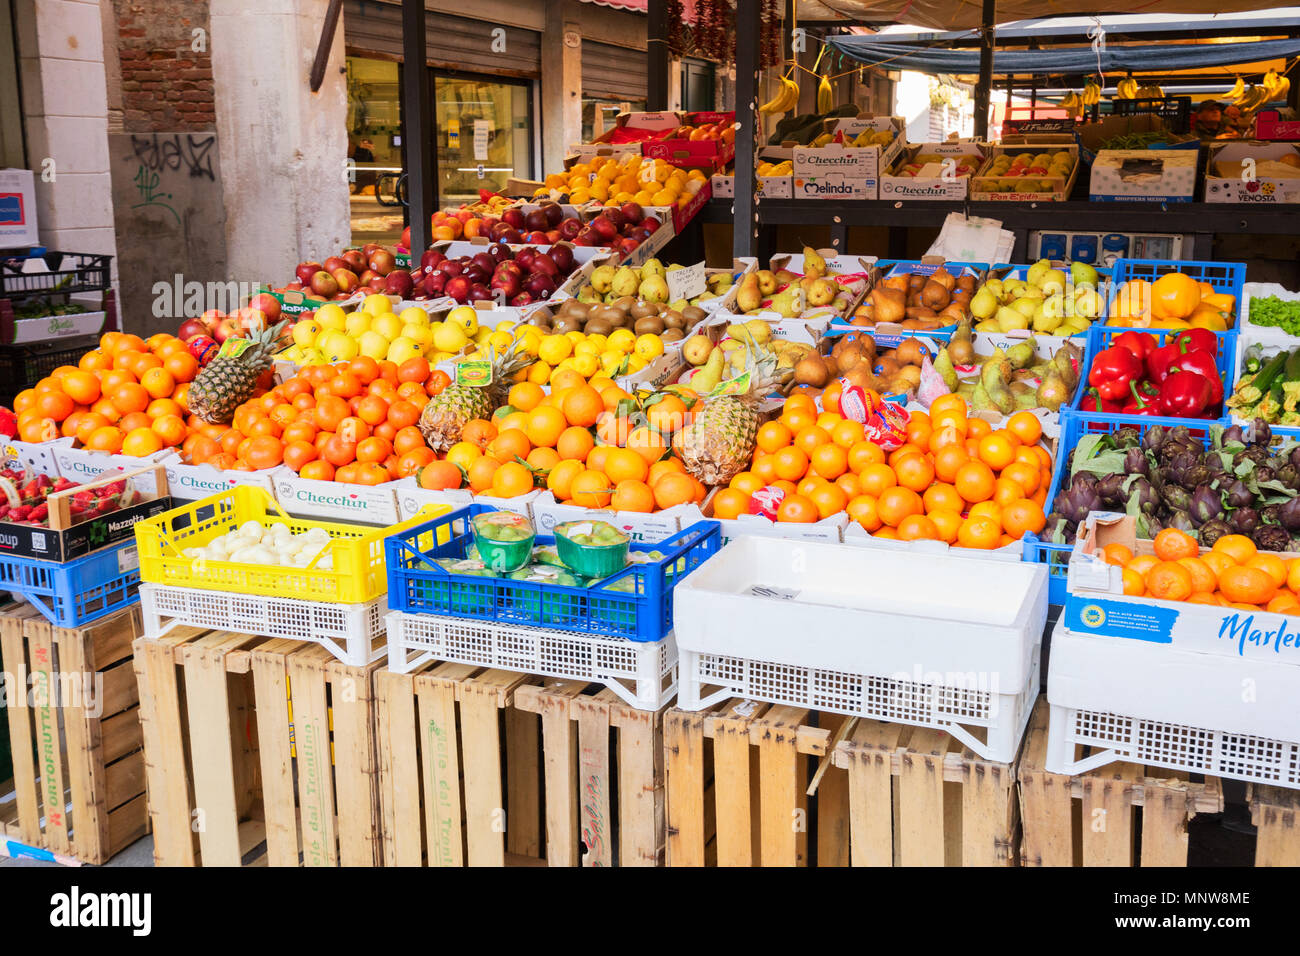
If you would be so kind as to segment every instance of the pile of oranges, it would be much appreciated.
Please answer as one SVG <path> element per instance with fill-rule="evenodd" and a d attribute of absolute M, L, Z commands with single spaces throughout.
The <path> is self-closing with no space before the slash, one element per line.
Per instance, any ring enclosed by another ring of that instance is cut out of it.
<path fill-rule="evenodd" d="M 182 445 L 200 423 L 187 413 L 186 392 L 201 367 L 180 338 L 162 333 L 144 339 L 132 334 L 109 332 L 100 337 L 99 347 L 84 354 L 75 366 L 60 366 L 32 387 L 17 394 L 14 403 L 20 441 L 38 442 L 73 436 L 78 446 L 98 451 L 144 457 L 166 448 Z"/>
<path fill-rule="evenodd" d="M 811 523 L 843 512 L 873 536 L 904 540 L 933 539 L 963 547 L 992 550 L 1044 529 L 1044 504 L 1051 477 L 1052 457 L 1040 444 L 1041 422 L 1027 411 L 1012 415 L 1003 428 L 995 429 L 979 417 L 969 417 L 965 399 L 956 395 L 941 396 L 928 411 L 911 413 L 905 443 L 889 452 L 865 437 L 863 424 L 840 416 L 837 395 L 829 389 L 822 395 L 825 410 L 819 413 L 810 397 L 796 393 L 785 402 L 780 418 L 760 425 L 753 464 L 717 493 L 712 501 L 713 517 L 728 519 L 749 511 L 753 493 L 770 485 L 785 491 L 776 513 L 777 521 Z"/>
<path fill-rule="evenodd" d="M 1221 536 L 1206 553 L 1202 554 L 1196 540 L 1181 530 L 1168 528 L 1158 533 L 1153 542 L 1154 554 L 1135 555 L 1126 545 L 1108 544 L 1103 550 L 1105 561 L 1123 568 L 1123 591 L 1126 595 L 1274 613 L 1300 614 L 1300 559 L 1287 560 L 1275 554 L 1259 552 L 1250 537 L 1237 534 Z"/>
<path fill-rule="evenodd" d="M 305 366 L 293 377 L 246 401 L 236 409 L 230 425 L 205 425 L 183 445 L 184 460 L 221 469 L 258 470 L 285 465 L 304 478 L 372 485 L 412 475 L 436 459 L 417 426 L 424 405 L 451 382 L 445 372 L 432 369 L 424 357 L 412 358 L 401 364 L 361 356 L 332 365 Z"/>
<path fill-rule="evenodd" d="M 682 504 L 702 502 L 708 489 L 687 473 L 681 461 L 669 453 L 671 434 L 691 419 L 686 403 L 679 395 L 660 394 L 634 418 L 632 396 L 609 379 L 597 377 L 588 382 L 575 370 L 559 369 L 552 381 L 549 395 L 529 380 L 512 385 L 505 405 L 491 419 L 468 422 L 459 442 L 448 449 L 444 460 L 420 469 L 419 485 L 434 490 L 466 487 L 474 493 L 504 498 L 516 497 L 539 487 L 547 488 L 558 501 L 591 508 L 648 513 Z"/>

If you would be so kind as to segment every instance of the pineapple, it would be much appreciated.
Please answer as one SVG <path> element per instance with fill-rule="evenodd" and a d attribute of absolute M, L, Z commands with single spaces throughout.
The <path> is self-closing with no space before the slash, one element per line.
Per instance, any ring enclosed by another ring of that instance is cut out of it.
<path fill-rule="evenodd" d="M 287 324 L 287 320 L 269 329 L 250 333 L 246 340 L 253 344 L 236 356 L 217 355 L 195 378 L 187 394 L 187 403 L 190 411 L 203 421 L 216 424 L 229 423 L 237 407 L 251 396 L 261 375 L 272 363 L 272 353 L 278 349 L 277 337 Z"/>
<path fill-rule="evenodd" d="M 763 346 L 751 343 L 747 347 L 746 370 L 750 376 L 749 387 L 745 392 L 701 400 L 702 404 L 693 422 L 678 432 L 672 442 L 688 473 L 707 486 L 723 485 L 749 466 L 754 450 L 759 421 L 757 405 L 775 387 L 785 382 L 792 374 L 791 369 L 778 369 L 777 353 Z"/>
<path fill-rule="evenodd" d="M 496 408 L 503 402 L 515 373 L 534 363 L 535 359 L 522 349 L 516 350 L 513 343 L 491 357 L 493 372 L 491 384 L 481 387 L 452 383 L 427 403 L 421 415 L 419 426 L 429 447 L 439 453 L 444 453 L 460 440 L 465 423 L 477 419 L 489 419 Z"/>

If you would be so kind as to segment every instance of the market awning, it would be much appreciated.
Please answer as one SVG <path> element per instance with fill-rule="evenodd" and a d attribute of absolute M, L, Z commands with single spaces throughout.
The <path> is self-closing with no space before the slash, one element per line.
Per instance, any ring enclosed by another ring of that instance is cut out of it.
<path fill-rule="evenodd" d="M 840 21 L 881 24 L 902 23 L 946 30 L 977 27 L 982 24 L 982 0 L 839 0 L 823 3 L 818 0 L 800 0 L 798 11 L 800 20 Z M 1057 15 L 1124 13 L 1207 15 L 1231 12 L 1275 9 L 1278 5 L 1276 0 L 1153 0 L 1145 3 L 1133 0 L 1092 0 L 1077 4 L 1045 4 L 1038 0 L 999 0 L 995 14 L 1000 21 L 1027 20 L 1042 16 L 1046 13 Z"/>
<path fill-rule="evenodd" d="M 1279 39 L 1245 43 L 1219 44 L 1167 44 L 1108 47 L 1100 51 L 1087 47 L 1056 48 L 1040 50 L 994 50 L 993 72 L 997 75 L 1089 74 L 1099 72 L 1150 72 L 1200 68 L 1259 62 L 1300 55 L 1300 39 Z M 980 52 L 973 49 L 944 49 L 918 45 L 882 41 L 872 36 L 833 36 L 828 39 L 829 45 L 850 58 L 872 65 L 936 74 L 971 75 L 980 73 Z"/>

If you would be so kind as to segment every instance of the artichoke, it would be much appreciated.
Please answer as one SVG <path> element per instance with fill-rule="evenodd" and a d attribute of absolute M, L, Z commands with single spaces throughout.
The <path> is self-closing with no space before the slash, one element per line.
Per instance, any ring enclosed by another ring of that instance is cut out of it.
<path fill-rule="evenodd" d="M 1113 508 L 1121 505 L 1124 500 L 1123 487 L 1128 475 L 1118 473 L 1105 476 L 1097 481 L 1095 489 L 1104 506 Z"/>
<path fill-rule="evenodd" d="M 1191 535 L 1195 535 L 1197 531 L 1197 527 L 1187 512 L 1176 508 L 1172 512 L 1166 524 L 1166 527 L 1175 528 Z"/>
<path fill-rule="evenodd" d="M 1163 444 L 1165 434 L 1165 430 L 1164 426 L 1154 425 L 1149 428 L 1141 440 L 1141 447 L 1150 452 L 1158 454 Z"/>
<path fill-rule="evenodd" d="M 1300 469 L 1288 462 L 1280 467 L 1276 472 L 1276 479 L 1289 489 L 1296 490 L 1300 490 Z"/>
<path fill-rule="evenodd" d="M 1102 502 L 1094 487 L 1089 487 L 1085 485 L 1074 485 L 1066 492 L 1059 496 L 1054 508 L 1071 521 L 1077 524 L 1083 522 L 1091 511 L 1098 511 L 1103 510 Z"/>
<path fill-rule="evenodd" d="M 1258 512 L 1249 506 L 1237 509 L 1231 513 L 1229 520 L 1230 525 L 1235 533 L 1250 535 L 1259 524 Z"/>
<path fill-rule="evenodd" d="M 1298 445 L 1290 451 L 1289 460 L 1294 467 L 1300 468 L 1300 445 Z"/>
<path fill-rule="evenodd" d="M 1253 505 L 1255 498 L 1254 494 L 1240 478 L 1226 488 L 1226 504 L 1231 508 L 1243 508 Z"/>
<path fill-rule="evenodd" d="M 1130 426 L 1125 426 L 1112 433 L 1112 437 L 1116 448 L 1121 449 L 1137 448 L 1140 444 L 1140 438 L 1138 430 Z"/>
<path fill-rule="evenodd" d="M 1051 542 L 1062 541 L 1066 543 L 1072 543 L 1075 536 L 1074 529 L 1062 514 L 1054 512 L 1047 516 L 1045 527 L 1039 536 L 1040 540 Z"/>
<path fill-rule="evenodd" d="M 1300 498 L 1294 498 L 1278 507 L 1278 520 L 1281 526 L 1291 532 L 1300 532 Z"/>
<path fill-rule="evenodd" d="M 1245 445 L 1245 439 L 1240 425 L 1235 424 L 1224 430 L 1221 439 L 1221 446 L 1225 446 L 1229 444 L 1234 444 Z"/>
<path fill-rule="evenodd" d="M 1212 546 L 1220 537 L 1234 533 L 1226 521 L 1216 519 L 1205 523 L 1199 528 L 1199 535 L 1200 543 L 1204 546 Z"/>
<path fill-rule="evenodd" d="M 1193 489 L 1201 485 L 1207 484 L 1213 480 L 1214 476 L 1205 458 L 1201 458 L 1198 462 L 1185 470 L 1183 483 L 1185 487 Z"/>
<path fill-rule="evenodd" d="M 1258 550 L 1274 552 L 1286 551 L 1290 545 L 1290 534 L 1278 524 L 1261 524 L 1250 534 Z"/>
<path fill-rule="evenodd" d="M 1263 418 L 1255 417 L 1253 424 L 1253 443 L 1258 446 L 1266 449 L 1272 444 L 1272 435 L 1270 426 Z"/>
<path fill-rule="evenodd" d="M 1167 483 L 1164 487 L 1161 496 L 1164 503 L 1169 509 L 1176 511 L 1185 511 L 1190 508 L 1192 497 L 1190 492 L 1179 484 Z"/>
<path fill-rule="evenodd" d="M 1129 505 L 1135 505 L 1140 512 L 1149 516 L 1156 514 L 1160 504 L 1160 497 L 1151 483 L 1145 478 L 1138 478 L 1131 484 L 1129 492 Z"/>
<path fill-rule="evenodd" d="M 1225 514 L 1220 494 L 1206 483 L 1198 486 L 1192 496 L 1191 505 L 1189 513 L 1198 526 L 1210 521 L 1223 518 Z"/>
<path fill-rule="evenodd" d="M 1276 472 L 1270 467 L 1266 465 L 1261 465 L 1254 470 L 1253 477 L 1257 483 L 1267 482 L 1275 480 L 1276 476 Z"/>
<path fill-rule="evenodd" d="M 1149 463 L 1146 454 L 1141 448 L 1133 447 L 1126 451 L 1124 462 L 1124 472 L 1128 475 L 1138 474 L 1145 475 L 1149 473 Z"/>
<path fill-rule="evenodd" d="M 1260 522 L 1270 524 L 1280 524 L 1280 520 L 1281 504 L 1270 504 L 1257 509 L 1259 514 Z"/>

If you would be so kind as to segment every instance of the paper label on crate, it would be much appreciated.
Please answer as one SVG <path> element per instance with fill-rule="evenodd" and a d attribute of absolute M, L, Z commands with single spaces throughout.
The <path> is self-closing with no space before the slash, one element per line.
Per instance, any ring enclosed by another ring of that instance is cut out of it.
<path fill-rule="evenodd" d="M 701 294 L 707 290 L 706 282 L 705 261 L 679 269 L 667 271 L 665 277 L 669 291 L 668 301 L 674 302 L 680 299 L 688 299 Z"/>
<path fill-rule="evenodd" d="M 1068 629 L 1081 633 L 1103 633 L 1107 635 L 1158 643 L 1172 643 L 1172 627 L 1180 615 L 1176 609 L 1147 604 L 1133 604 L 1102 599 L 1095 600 L 1078 598 L 1072 595 L 1068 598 L 1065 614 Z"/>
<path fill-rule="evenodd" d="M 117 561 L 119 574 L 123 574 L 129 571 L 138 569 L 140 565 L 137 546 L 133 544 L 123 548 L 117 552 Z"/>
<path fill-rule="evenodd" d="M 232 337 L 227 339 L 222 345 L 218 353 L 218 358 L 223 357 L 232 359 L 237 358 L 254 345 L 250 339 Z"/>
<path fill-rule="evenodd" d="M 792 589 L 759 585 L 755 585 L 750 588 L 748 593 L 754 596 L 785 601 L 790 601 L 795 599 L 801 591 Z"/>
<path fill-rule="evenodd" d="M 733 707 L 732 710 L 737 716 L 745 717 L 749 717 L 757 710 L 758 704 L 756 701 L 745 700 Z"/>

